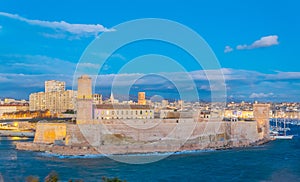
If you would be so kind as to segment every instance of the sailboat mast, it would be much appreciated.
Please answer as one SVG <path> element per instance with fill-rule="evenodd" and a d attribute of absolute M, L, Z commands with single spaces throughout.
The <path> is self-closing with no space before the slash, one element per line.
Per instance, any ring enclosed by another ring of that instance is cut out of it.
<path fill-rule="evenodd" d="M 286 137 L 286 128 L 285 117 L 284 120 L 284 134 Z"/>

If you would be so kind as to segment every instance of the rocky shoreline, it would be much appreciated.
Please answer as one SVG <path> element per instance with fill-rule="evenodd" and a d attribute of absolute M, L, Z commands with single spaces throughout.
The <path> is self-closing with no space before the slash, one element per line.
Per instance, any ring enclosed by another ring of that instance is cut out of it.
<path fill-rule="evenodd" d="M 29 131 L 22 131 L 6 130 L 0 130 L 0 137 L 26 137 L 33 138 L 35 134 L 35 132 Z"/>
<path fill-rule="evenodd" d="M 175 145 L 156 146 L 152 144 L 136 145 L 137 144 L 129 145 L 109 145 L 97 147 L 87 146 L 63 146 L 52 144 L 40 144 L 29 142 L 16 142 L 16 150 L 22 150 L 40 152 L 45 152 L 50 153 L 55 155 L 70 156 L 74 156 L 97 155 L 101 154 L 106 155 L 117 155 L 136 154 L 140 154 L 163 153 L 175 152 L 190 151 L 213 150 L 225 150 L 237 148 L 243 148 L 257 146 L 262 145 L 271 141 L 263 139 L 252 143 L 248 143 L 238 142 L 239 143 L 231 142 L 226 143 L 228 144 L 222 143 L 217 143 L 205 145 L 201 144 L 188 144 L 188 142 L 179 148 Z"/>

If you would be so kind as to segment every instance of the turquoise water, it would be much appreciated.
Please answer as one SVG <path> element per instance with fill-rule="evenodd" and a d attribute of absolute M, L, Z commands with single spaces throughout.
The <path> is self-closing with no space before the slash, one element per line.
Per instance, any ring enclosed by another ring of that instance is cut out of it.
<path fill-rule="evenodd" d="M 5 182 L 14 181 L 25 181 L 26 176 L 32 175 L 39 176 L 42 180 L 50 171 L 54 170 L 59 174 L 61 181 L 67 181 L 70 179 L 82 179 L 85 181 L 101 181 L 101 176 L 112 177 L 117 177 L 124 180 L 131 181 L 228 181 L 300 181 L 300 137 L 296 136 L 293 140 L 283 140 L 273 141 L 264 145 L 255 147 L 248 148 L 217 151 L 205 151 L 185 153 L 173 155 L 154 163 L 139 165 L 126 164 L 117 162 L 102 156 L 91 156 L 87 158 L 69 158 L 53 156 L 43 153 L 23 151 L 16 151 L 14 148 L 14 142 L 21 139 L 17 138 L 0 138 L 0 172 Z M 292 132 L 298 135 L 300 132 L 300 126 L 296 126 L 292 128 Z"/>

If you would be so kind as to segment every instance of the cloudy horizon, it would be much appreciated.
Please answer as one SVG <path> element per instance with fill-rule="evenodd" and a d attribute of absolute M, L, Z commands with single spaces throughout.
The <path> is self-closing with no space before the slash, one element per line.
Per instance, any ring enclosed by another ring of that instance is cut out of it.
<path fill-rule="evenodd" d="M 98 69 L 100 65 L 92 62 L 79 63 L 79 62 L 88 45 L 104 33 L 114 35 L 118 30 L 114 26 L 127 21 L 151 16 L 176 21 L 188 27 L 203 37 L 213 51 L 219 62 L 225 83 L 221 86 L 226 88 L 227 100 L 290 102 L 300 102 L 300 77 L 299 62 L 300 54 L 298 47 L 300 26 L 296 23 L 300 16 L 296 9 L 298 2 L 288 4 L 260 2 L 261 9 L 257 9 L 257 2 L 248 3 L 247 8 L 237 1 L 235 5 L 229 5 L 225 2 L 220 2 L 217 8 L 213 2 L 201 2 L 194 1 L 185 6 L 179 6 L 183 2 L 174 5 L 174 10 L 167 15 L 165 11 L 171 1 L 166 1 L 156 6 L 159 1 L 155 0 L 145 8 L 142 2 L 137 2 L 136 6 L 140 9 L 131 8 L 130 11 L 138 11 L 133 14 L 120 8 L 125 2 L 118 2 L 120 7 L 115 7 L 113 3 L 106 2 L 101 4 L 102 10 L 98 11 L 98 2 L 94 1 L 94 5 L 74 2 L 70 12 L 65 11 L 66 4 L 57 7 L 54 3 L 45 1 L 43 6 L 38 2 L 33 7 L 17 8 L 12 2 L 4 2 L 0 10 L 0 59 L 1 63 L 0 72 L 0 98 L 11 97 L 19 99 L 28 99 L 30 93 L 42 91 L 46 80 L 58 80 L 67 82 L 67 88 L 72 89 L 74 71 L 79 67 L 84 67 L 88 69 Z M 194 57 L 178 47 L 162 42 L 149 41 L 134 42 L 119 49 L 111 55 L 106 63 L 100 69 L 95 91 L 108 95 L 114 78 L 118 77 L 122 80 L 113 84 L 122 89 L 128 83 L 134 83 L 131 94 L 141 90 L 147 90 L 148 96 L 157 95 L 171 99 L 178 99 L 177 86 L 188 90 L 191 86 L 182 75 L 187 74 L 196 86 L 200 99 L 208 100 L 212 91 L 218 90 L 220 85 L 210 84 L 205 72 L 209 72 L 196 62 Z M 147 64 L 137 63 L 124 72 L 119 73 L 120 69 L 139 56 L 158 54 L 172 59 L 185 69 L 184 73 L 169 64 L 164 58 L 150 57 L 144 58 Z M 109 11 L 114 8 L 122 14 L 127 14 L 126 19 Z M 278 17 L 277 10 L 285 7 L 290 11 L 285 11 L 283 16 Z M 176 81 L 179 85 L 172 85 L 172 81 L 158 76 L 164 74 Z M 56 8 L 56 14 L 52 13 L 48 10 Z M 107 53 L 99 51 L 104 58 Z M 254 12 L 258 12 L 250 15 L 243 12 Z M 177 16 L 176 12 L 187 12 Z M 162 27 L 151 27 L 156 30 Z M 238 10 L 234 7 L 243 7 Z M 156 9 L 155 13 L 150 9 Z M 273 17 L 277 17 L 276 22 Z M 138 76 L 139 80 L 134 80 Z"/>

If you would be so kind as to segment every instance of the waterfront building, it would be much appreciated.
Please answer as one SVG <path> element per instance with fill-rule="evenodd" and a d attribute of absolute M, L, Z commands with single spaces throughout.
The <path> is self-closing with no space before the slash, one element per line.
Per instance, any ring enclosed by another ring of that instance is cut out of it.
<path fill-rule="evenodd" d="M 23 99 L 22 100 L 18 100 L 11 98 L 4 98 L 4 99 L 2 102 L 0 99 L 1 104 L 24 104 L 29 102 Z"/>
<path fill-rule="evenodd" d="M 53 80 L 48 80 L 50 81 L 45 81 L 45 92 L 60 92 L 65 91 L 65 82 L 61 81 Z"/>
<path fill-rule="evenodd" d="M 99 105 L 96 105 L 94 109 L 94 119 L 98 120 L 113 119 L 153 119 L 154 117 L 154 110 L 148 105 L 141 105 L 115 104 L 103 104 Z"/>
<path fill-rule="evenodd" d="M 45 81 L 45 92 L 39 92 L 30 94 L 29 99 L 29 110 L 32 111 L 41 111 L 48 110 L 52 113 L 60 113 L 64 112 L 68 110 L 75 110 L 76 102 L 76 98 L 77 92 L 72 90 L 65 90 L 65 84 L 66 83 L 58 81 L 53 80 L 49 81 Z"/>
<path fill-rule="evenodd" d="M 56 115 L 52 115 L 49 110 L 41 111 L 31 111 L 27 110 L 25 111 L 21 111 L 9 112 L 3 113 L 2 118 L 9 119 L 21 119 L 38 118 L 44 118 L 57 117 Z"/>
<path fill-rule="evenodd" d="M 254 118 L 253 111 L 254 110 L 225 110 L 224 113 L 224 117 L 229 118 L 233 118 L 248 119 L 252 119 Z"/>
<path fill-rule="evenodd" d="M 11 104 L 1 104 L 0 107 L 0 118 L 4 118 L 5 113 L 9 113 L 21 111 L 27 111 L 29 110 L 29 106 L 28 103 L 15 103 Z"/>

